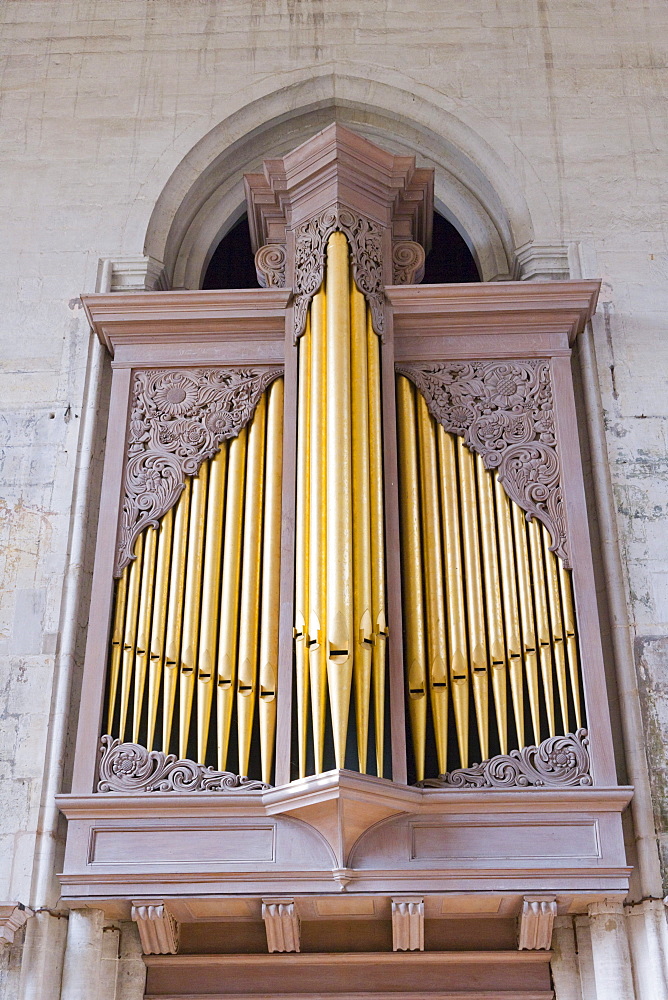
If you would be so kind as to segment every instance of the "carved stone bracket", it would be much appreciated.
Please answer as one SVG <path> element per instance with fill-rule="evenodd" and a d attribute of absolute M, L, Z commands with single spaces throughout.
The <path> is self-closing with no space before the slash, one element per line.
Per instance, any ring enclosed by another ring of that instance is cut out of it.
<path fill-rule="evenodd" d="M 519 918 L 518 939 L 518 950 L 550 950 L 551 944 L 554 920 L 557 912 L 557 904 L 554 896 L 525 896 L 523 900 L 523 907 Z"/>
<path fill-rule="evenodd" d="M 433 779 L 425 779 L 419 786 L 427 788 L 504 788 L 529 786 L 552 787 L 591 786 L 592 782 L 588 749 L 589 741 L 587 730 L 581 728 L 574 734 L 551 737 L 539 744 L 512 751 L 507 755 L 500 755 L 467 768 L 457 769 Z"/>
<path fill-rule="evenodd" d="M 13 943 L 15 935 L 20 928 L 26 923 L 28 919 L 34 915 L 34 911 L 18 902 L 0 903 L 0 945 Z"/>
<path fill-rule="evenodd" d="M 285 899 L 268 899 L 262 901 L 262 915 L 265 925 L 269 953 L 300 953 L 300 923 L 293 898 Z"/>
<path fill-rule="evenodd" d="M 417 241 L 394 241 L 392 258 L 393 268 L 393 284 L 415 284 L 421 282 L 424 276 L 425 262 L 426 258 L 424 248 Z"/>
<path fill-rule="evenodd" d="M 255 265 L 258 282 L 262 288 L 272 287 L 283 288 L 285 284 L 286 250 L 283 244 L 266 244 L 259 249 L 255 255 Z"/>
<path fill-rule="evenodd" d="M 203 461 L 213 456 L 224 440 L 235 437 L 250 420 L 263 391 L 284 372 L 282 368 L 247 368 L 212 367 L 204 369 L 152 369 L 137 371 L 134 377 L 124 480 L 124 494 L 115 570 L 118 577 L 133 557 L 133 548 L 138 535 L 149 525 L 157 527 L 160 517 L 176 502 L 184 487 L 185 476 L 196 474 Z"/>
<path fill-rule="evenodd" d="M 556 447 L 556 436 L 549 361 L 532 359 L 518 361 L 437 362 L 396 365 L 397 372 L 409 378 L 425 398 L 431 415 L 449 432 L 462 436 L 473 451 L 481 454 L 488 469 L 497 469 L 499 478 L 507 493 L 528 515 L 537 517 L 550 532 L 552 543 L 550 547 L 570 567 L 559 458 Z"/>
<path fill-rule="evenodd" d="M 132 920 L 137 923 L 143 953 L 147 955 L 154 954 L 176 954 L 178 950 L 179 938 L 179 930 L 178 923 L 165 906 L 162 900 L 140 901 L 132 902 L 131 914 Z"/>
<path fill-rule="evenodd" d="M 404 897 L 400 898 L 393 898 L 391 906 L 392 918 L 393 951 L 424 951 L 424 900 L 420 897 Z"/>
<path fill-rule="evenodd" d="M 126 793 L 145 792 L 246 791 L 262 791 L 272 787 L 260 781 L 207 767 L 187 759 L 178 759 L 175 755 L 147 749 L 137 744 L 126 743 L 105 734 L 100 741 L 99 779 L 97 786 L 97 792 L 121 792 Z"/>
<path fill-rule="evenodd" d="M 350 241 L 353 276 L 358 288 L 365 296 L 369 304 L 374 331 L 382 337 L 384 330 L 384 292 L 382 268 L 382 227 L 340 205 L 335 205 L 295 228 L 294 336 L 296 340 L 304 332 L 308 307 L 323 281 L 326 245 L 329 237 L 333 232 L 342 231 Z"/>

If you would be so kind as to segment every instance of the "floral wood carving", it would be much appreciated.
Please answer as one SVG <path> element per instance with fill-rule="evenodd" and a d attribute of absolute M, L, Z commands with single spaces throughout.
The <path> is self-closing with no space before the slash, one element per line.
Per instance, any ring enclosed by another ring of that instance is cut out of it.
<path fill-rule="evenodd" d="M 285 283 L 286 250 L 283 244 L 267 244 L 258 250 L 255 256 L 255 265 L 258 282 L 262 288 L 272 287 L 283 288 Z"/>
<path fill-rule="evenodd" d="M 393 284 L 413 284 L 421 282 L 424 276 L 425 260 L 425 252 L 421 244 L 414 241 L 403 240 L 394 242 L 392 259 L 393 265 Z"/>
<path fill-rule="evenodd" d="M 507 755 L 500 755 L 468 768 L 454 770 L 434 779 L 427 779 L 420 783 L 421 788 L 500 788 L 534 786 L 545 787 L 592 786 L 588 748 L 589 742 L 587 729 L 580 729 L 574 734 L 551 737 L 538 745 L 512 751 Z"/>
<path fill-rule="evenodd" d="M 138 744 L 126 743 L 107 735 L 101 737 L 100 748 L 99 776 L 97 792 L 137 792 L 250 791 L 262 791 L 271 787 L 263 782 L 201 765 L 191 760 L 177 758 L 175 754 L 166 754 L 160 751 L 150 751 Z"/>
<path fill-rule="evenodd" d="M 124 495 L 115 571 L 117 577 L 132 559 L 135 541 L 143 529 L 150 525 L 157 527 L 160 518 L 177 500 L 183 489 L 185 476 L 196 474 L 202 462 L 215 454 L 224 440 L 235 437 L 251 418 L 263 392 L 282 373 L 283 369 L 210 367 L 205 369 L 141 370 L 134 377 L 124 482 Z"/>
<path fill-rule="evenodd" d="M 382 337 L 384 330 L 384 292 L 382 270 L 382 227 L 340 205 L 335 205 L 297 227 L 295 231 L 295 274 L 294 335 L 296 340 L 303 333 L 309 304 L 322 283 L 327 240 L 333 232 L 342 231 L 350 241 L 353 276 L 358 289 L 365 295 L 370 307 L 374 331 Z"/>
<path fill-rule="evenodd" d="M 532 359 L 519 361 L 440 362 L 396 365 L 396 371 L 410 379 L 425 398 L 430 414 L 449 432 L 462 436 L 470 448 L 483 456 L 487 469 L 497 469 L 499 478 L 507 493 L 530 517 L 536 516 L 550 532 L 552 543 L 550 548 L 570 566 L 559 460 L 556 448 L 556 437 L 549 361 Z"/>

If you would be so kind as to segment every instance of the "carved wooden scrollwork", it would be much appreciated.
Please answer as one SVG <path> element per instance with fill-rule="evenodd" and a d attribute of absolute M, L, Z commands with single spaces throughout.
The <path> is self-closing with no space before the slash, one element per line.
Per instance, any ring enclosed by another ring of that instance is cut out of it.
<path fill-rule="evenodd" d="M 535 786 L 542 787 L 571 787 L 592 785 L 588 747 L 589 741 L 587 729 L 580 729 L 574 734 L 568 734 L 549 738 L 538 745 L 512 751 L 507 755 L 500 755 L 468 768 L 455 770 L 433 779 L 427 779 L 420 783 L 424 788 L 501 788 Z"/>
<path fill-rule="evenodd" d="M 135 541 L 143 529 L 150 525 L 157 526 L 160 517 L 175 503 L 183 489 L 185 475 L 196 475 L 202 462 L 214 455 L 223 441 L 236 436 L 249 421 L 263 392 L 283 372 L 282 368 L 246 368 L 212 367 L 204 369 L 154 369 L 137 371 L 134 376 L 124 481 L 124 494 L 115 570 L 117 577 L 132 558 Z"/>
<path fill-rule="evenodd" d="M 262 288 L 272 287 L 283 288 L 285 284 L 286 250 L 283 244 L 266 244 L 258 250 L 255 256 L 255 265 L 258 282 Z"/>
<path fill-rule="evenodd" d="M 559 458 L 556 448 L 556 437 L 549 361 L 532 359 L 519 361 L 439 362 L 400 364 L 395 370 L 410 379 L 425 398 L 431 415 L 448 431 L 464 437 L 468 447 L 482 455 L 487 469 L 497 469 L 500 480 L 510 498 L 531 516 L 537 517 L 550 532 L 552 543 L 550 547 L 570 567 Z"/>
<path fill-rule="evenodd" d="M 419 283 L 424 276 L 425 260 L 425 252 L 421 244 L 414 241 L 403 240 L 393 242 L 393 284 L 412 284 Z"/>
<path fill-rule="evenodd" d="M 335 205 L 297 227 L 295 231 L 295 280 L 294 333 L 296 339 L 303 334 L 309 303 L 323 281 L 325 251 L 328 238 L 333 232 L 342 231 L 350 241 L 353 276 L 358 288 L 365 296 L 369 304 L 374 329 L 381 337 L 384 332 L 384 294 L 382 270 L 382 228 L 375 223 L 339 205 Z"/>
<path fill-rule="evenodd" d="M 97 792 L 135 792 L 250 791 L 261 791 L 272 787 L 259 781 L 201 765 L 191 760 L 177 758 L 175 754 L 166 754 L 160 751 L 150 751 L 138 744 L 122 742 L 106 734 L 100 742 L 99 780 L 97 786 Z"/>

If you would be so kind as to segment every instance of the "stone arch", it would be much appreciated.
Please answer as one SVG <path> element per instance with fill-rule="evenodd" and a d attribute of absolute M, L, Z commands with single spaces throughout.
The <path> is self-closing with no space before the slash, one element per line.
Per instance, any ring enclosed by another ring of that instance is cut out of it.
<path fill-rule="evenodd" d="M 370 82 L 351 75 L 334 74 L 300 81 L 249 102 L 202 137 L 176 167 L 157 200 L 150 219 L 144 253 L 162 264 L 167 285 L 174 288 L 198 288 L 214 247 L 244 212 L 243 173 L 260 169 L 263 158 L 283 155 L 335 120 L 396 153 L 416 155 L 420 164 L 435 167 L 435 206 L 460 231 L 474 255 L 483 281 L 514 278 L 517 270 L 517 249 L 533 241 L 533 231 L 528 205 L 507 162 L 517 151 L 505 137 L 494 135 L 494 146 L 464 116 L 442 106 L 448 101 L 436 92 L 418 94 L 387 83 Z M 506 145 L 503 158 L 497 147 Z"/>

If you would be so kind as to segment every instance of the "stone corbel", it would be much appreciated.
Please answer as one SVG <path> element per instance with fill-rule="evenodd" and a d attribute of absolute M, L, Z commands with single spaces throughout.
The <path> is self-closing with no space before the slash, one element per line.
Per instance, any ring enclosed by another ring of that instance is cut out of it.
<path fill-rule="evenodd" d="M 557 904 L 554 896 L 550 895 L 539 896 L 524 896 L 523 905 L 519 920 L 518 950 L 549 950 L 551 946 L 552 934 L 554 922 L 557 911 Z"/>
<path fill-rule="evenodd" d="M 300 952 L 300 926 L 294 900 L 289 898 L 269 899 L 262 901 L 262 915 L 265 925 L 269 953 L 291 953 Z"/>
<path fill-rule="evenodd" d="M 177 954 L 179 941 L 179 930 L 178 923 L 166 907 L 162 900 L 136 900 L 132 902 L 131 914 L 132 920 L 136 922 L 138 929 L 143 953 L 147 955 L 154 954 Z"/>
<path fill-rule="evenodd" d="M 0 904 L 0 945 L 13 943 L 16 932 L 21 928 L 34 913 L 31 909 L 18 902 L 6 902 Z"/>
<path fill-rule="evenodd" d="M 420 897 L 398 897 L 392 899 L 392 923 L 393 951 L 424 951 L 424 900 Z"/>

